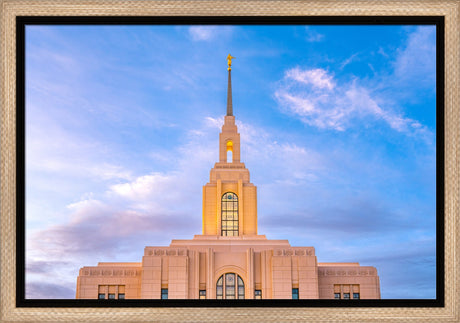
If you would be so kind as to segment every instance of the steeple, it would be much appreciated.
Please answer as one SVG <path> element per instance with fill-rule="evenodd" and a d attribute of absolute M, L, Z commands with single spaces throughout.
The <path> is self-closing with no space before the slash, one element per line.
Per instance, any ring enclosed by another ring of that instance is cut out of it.
<path fill-rule="evenodd" d="M 233 57 L 229 54 L 227 57 L 228 65 L 228 82 L 227 101 L 227 116 L 233 116 L 232 96 L 231 76 L 231 66 Z"/>
<path fill-rule="evenodd" d="M 227 113 L 224 117 L 224 122 L 219 137 L 219 159 L 210 172 L 210 181 L 203 188 L 203 235 L 210 236 L 217 236 L 221 239 L 229 238 L 233 239 L 247 237 L 266 238 L 257 234 L 257 188 L 250 181 L 249 171 L 241 161 L 240 146 L 240 138 L 232 109 L 231 66 L 233 57 L 229 54 L 227 58 L 228 66 L 228 86 Z"/>
<path fill-rule="evenodd" d="M 228 91 L 227 96 L 227 113 L 224 119 L 224 124 L 222 128 L 222 132 L 220 134 L 219 162 L 228 164 L 231 163 L 235 168 L 235 165 L 240 163 L 240 136 L 237 130 L 237 126 L 235 124 L 235 117 L 233 114 L 232 99 L 231 76 L 231 66 L 233 58 L 229 53 L 227 57 L 228 69 Z M 231 156 L 229 156 L 228 152 L 231 152 Z M 229 165 L 225 166 L 228 167 Z"/>

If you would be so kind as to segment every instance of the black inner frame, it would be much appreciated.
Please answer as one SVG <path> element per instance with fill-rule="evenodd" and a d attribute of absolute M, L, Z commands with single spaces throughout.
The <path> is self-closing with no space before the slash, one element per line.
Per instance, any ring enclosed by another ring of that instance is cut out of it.
<path fill-rule="evenodd" d="M 444 150 L 445 141 L 444 134 L 444 111 L 445 107 L 444 94 L 445 48 L 444 35 L 445 21 L 444 16 L 249 16 L 203 16 L 199 17 L 179 16 L 142 16 L 132 17 L 112 16 L 17 16 L 16 22 L 16 176 L 16 307 L 188 307 L 257 307 L 261 306 L 280 307 L 444 307 L 445 299 L 444 290 L 445 286 L 444 277 L 445 268 L 444 261 L 444 212 L 445 173 L 444 164 L 445 159 Z M 275 299 L 215 300 L 172 300 L 126 299 L 122 300 L 74 299 L 25 299 L 25 292 L 25 95 L 25 25 L 432 25 L 436 26 L 436 197 L 436 299 L 428 299 L 332 300 L 317 299 L 313 300 L 279 300 Z"/>

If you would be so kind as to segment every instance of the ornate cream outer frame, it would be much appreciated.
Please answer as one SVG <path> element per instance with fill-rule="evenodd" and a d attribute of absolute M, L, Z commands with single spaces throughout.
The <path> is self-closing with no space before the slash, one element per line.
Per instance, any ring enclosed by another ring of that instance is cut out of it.
<path fill-rule="evenodd" d="M 57 0 L 53 1 L 21 0 L 0 0 L 1 32 L 1 223 L 1 278 L 0 321 L 44 321 L 79 321 L 212 322 L 216 321 L 281 322 L 313 321 L 317 322 L 350 321 L 388 322 L 393 321 L 416 322 L 460 322 L 460 294 L 459 205 L 460 127 L 459 76 L 460 0 L 416 1 L 254 1 L 241 0 L 198 1 L 103 1 Z M 164 15 L 169 16 L 213 16 L 281 16 L 285 15 L 328 16 L 338 15 L 343 16 L 365 15 L 386 16 L 407 16 L 439 15 L 445 17 L 445 185 L 445 307 L 441 308 L 304 308 L 300 307 L 284 308 L 127 308 L 15 308 L 15 263 L 16 191 L 15 100 L 16 80 L 15 61 L 15 17 L 20 15 L 35 16 L 90 16 L 94 15 L 123 16 L 139 15 L 146 16 Z"/>

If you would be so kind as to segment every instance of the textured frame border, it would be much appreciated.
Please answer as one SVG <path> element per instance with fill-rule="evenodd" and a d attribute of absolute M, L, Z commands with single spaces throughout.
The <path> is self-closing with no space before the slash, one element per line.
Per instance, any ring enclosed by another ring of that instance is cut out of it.
<path fill-rule="evenodd" d="M 353 321 L 460 322 L 460 252 L 459 248 L 460 232 L 459 206 L 460 188 L 459 172 L 460 164 L 460 104 L 459 95 L 460 29 L 460 0 L 355 1 L 312 1 L 230 0 L 206 1 L 199 0 L 179 1 L 87 1 L 57 0 L 53 1 L 25 0 L 0 0 L 1 78 L 0 85 L 1 113 L 1 184 L 0 201 L 1 207 L 0 230 L 1 235 L 0 321 L 115 321 L 196 322 L 233 321 L 293 322 L 298 321 L 331 321 L 348 320 Z M 271 16 L 435 16 L 445 16 L 445 98 L 445 127 L 445 203 L 445 306 L 441 308 L 297 308 L 242 308 L 237 311 L 231 308 L 16 308 L 16 263 L 15 252 L 16 230 L 16 32 L 16 16 L 51 16 Z"/>

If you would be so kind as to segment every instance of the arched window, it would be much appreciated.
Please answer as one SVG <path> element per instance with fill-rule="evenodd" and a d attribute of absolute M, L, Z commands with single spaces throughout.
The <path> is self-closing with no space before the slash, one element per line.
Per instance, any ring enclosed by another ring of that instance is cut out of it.
<path fill-rule="evenodd" d="M 226 273 L 220 277 L 217 281 L 216 286 L 216 299 L 245 299 L 244 283 L 241 277 L 234 273 Z"/>
<path fill-rule="evenodd" d="M 231 192 L 227 192 L 222 196 L 221 211 L 221 236 L 239 236 L 238 227 L 238 198 L 236 194 Z"/>

